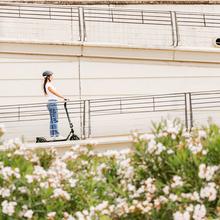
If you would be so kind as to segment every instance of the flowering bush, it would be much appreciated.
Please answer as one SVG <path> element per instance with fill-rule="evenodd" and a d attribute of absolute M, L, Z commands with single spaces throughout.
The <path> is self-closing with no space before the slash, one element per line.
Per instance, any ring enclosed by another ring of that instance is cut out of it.
<path fill-rule="evenodd" d="M 60 156 L 52 149 L 48 150 L 34 151 L 23 149 L 21 144 L 16 140 L 3 144 L 9 149 L 0 153 L 0 219 L 9 220 L 23 219 L 44 220 L 91 220 L 95 219 L 106 220 L 183 220 L 197 220 L 220 219 L 220 201 L 219 197 L 220 173 L 220 129 L 213 124 L 206 128 L 200 129 L 194 129 L 190 132 L 185 131 L 181 123 L 176 121 L 163 121 L 154 127 L 152 134 L 137 135 L 133 133 L 134 145 L 133 150 L 113 151 L 107 151 L 103 153 L 94 153 L 91 147 L 74 146 L 71 150 Z"/>

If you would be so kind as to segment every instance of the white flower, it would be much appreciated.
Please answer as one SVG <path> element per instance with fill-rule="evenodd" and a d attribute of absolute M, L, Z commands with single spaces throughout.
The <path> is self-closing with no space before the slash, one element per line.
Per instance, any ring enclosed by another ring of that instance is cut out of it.
<path fill-rule="evenodd" d="M 34 179 L 32 175 L 26 175 L 25 178 L 26 178 L 28 183 L 32 183 Z"/>
<path fill-rule="evenodd" d="M 147 149 L 149 154 L 150 153 L 151 154 L 157 150 L 157 148 L 156 141 L 152 139 L 152 141 L 151 139 L 148 143 Z"/>
<path fill-rule="evenodd" d="M 194 207 L 191 203 L 187 208 L 186 206 L 186 211 L 190 212 L 191 214 L 193 212 L 194 208 Z"/>
<path fill-rule="evenodd" d="M 203 130 L 199 130 L 198 135 L 200 138 L 206 138 L 207 136 L 206 132 Z"/>
<path fill-rule="evenodd" d="M 66 200 L 70 200 L 71 197 L 70 197 L 69 193 L 65 191 L 60 188 L 56 188 L 58 189 L 55 189 L 53 194 L 52 197 L 53 198 L 62 198 Z"/>
<path fill-rule="evenodd" d="M 173 181 L 171 185 L 171 188 L 174 188 L 183 186 L 183 182 L 181 177 L 179 176 L 174 176 L 173 179 Z"/>
<path fill-rule="evenodd" d="M 31 219 L 33 216 L 33 211 L 31 210 L 27 210 L 24 214 L 23 216 L 28 219 Z"/>
<path fill-rule="evenodd" d="M 200 190 L 200 194 L 201 198 L 208 198 L 208 201 L 212 201 L 216 200 L 217 196 L 216 184 L 212 182 L 213 183 L 208 183 L 208 185 Z"/>
<path fill-rule="evenodd" d="M 75 217 L 76 216 L 78 220 L 86 220 L 86 219 L 82 213 L 78 211 L 78 212 L 75 213 Z M 69 220 L 69 216 L 68 219 Z M 70 220 L 72 220 L 71 218 Z"/>
<path fill-rule="evenodd" d="M 133 193 L 136 189 L 137 188 L 133 185 L 129 183 L 127 187 L 128 189 L 128 191 L 132 192 L 133 190 Z"/>
<path fill-rule="evenodd" d="M 167 150 L 165 149 L 167 148 L 160 143 L 157 144 L 157 149 L 155 153 L 156 155 L 160 155 L 160 153 L 164 151 L 165 150 Z"/>
<path fill-rule="evenodd" d="M 176 220 L 190 220 L 190 213 L 187 211 L 186 211 L 182 213 L 178 211 L 179 212 L 175 212 L 173 216 L 173 219 Z"/>
<path fill-rule="evenodd" d="M 106 208 L 107 208 L 108 204 L 108 201 L 103 201 L 103 202 L 95 207 L 96 212 L 97 211 L 101 211 Z"/>
<path fill-rule="evenodd" d="M 163 192 L 166 194 L 164 195 L 168 195 L 170 190 L 170 187 L 169 186 L 165 186 L 163 189 Z"/>
<path fill-rule="evenodd" d="M 167 152 L 167 154 L 171 155 L 172 154 L 175 152 L 171 149 L 168 149 Z"/>
<path fill-rule="evenodd" d="M 15 202 L 9 202 L 6 200 L 4 200 L 1 205 L 2 205 L 2 211 L 3 213 L 8 215 L 11 216 L 13 215 L 15 211 L 15 206 L 18 204 Z"/>
<path fill-rule="evenodd" d="M 71 215 L 66 212 L 64 212 L 64 219 L 62 220 L 66 219 L 64 220 L 75 220 L 75 218 Z M 78 217 L 78 220 L 87 220 L 82 216 L 84 215 L 82 215 Z M 77 214 L 79 213 L 81 212 L 77 212 Z M 53 220 L 53 218 L 51 219 Z"/>
<path fill-rule="evenodd" d="M 78 180 L 76 179 L 70 178 L 69 181 L 71 187 L 74 188 L 75 187 Z"/>
<path fill-rule="evenodd" d="M 202 150 L 202 155 L 205 155 L 203 156 L 207 155 L 208 151 L 206 150 Z"/>
<path fill-rule="evenodd" d="M 49 212 L 47 215 L 47 219 L 49 220 L 53 220 L 55 218 L 56 214 L 56 212 Z"/>
<path fill-rule="evenodd" d="M 140 135 L 139 139 L 140 137 L 140 140 L 147 140 L 147 141 L 155 138 L 156 137 L 152 134 L 142 134 L 144 135 Z"/>
<path fill-rule="evenodd" d="M 13 177 L 20 178 L 20 175 L 19 170 L 20 169 L 16 168 L 14 170 L 10 167 L 6 166 L 8 167 L 2 167 L 0 170 L 0 176 L 1 174 L 4 180 L 9 180 L 9 178 L 15 176 Z"/>
<path fill-rule="evenodd" d="M 178 200 L 178 196 L 175 194 L 171 193 L 169 196 L 169 199 L 174 202 Z"/>
<path fill-rule="evenodd" d="M 218 166 L 207 166 L 204 164 L 200 164 L 199 168 L 199 172 L 198 176 L 202 179 L 206 179 L 208 181 L 212 180 L 213 176 L 215 173 L 219 168 Z"/>
<path fill-rule="evenodd" d="M 10 189 L 6 188 L 0 188 L 0 196 L 2 196 L 2 198 L 6 198 L 10 196 L 11 192 L 10 193 Z"/>
<path fill-rule="evenodd" d="M 40 182 L 40 184 L 39 184 L 41 188 L 43 188 L 48 189 L 49 187 L 49 183 L 47 182 Z"/>
<path fill-rule="evenodd" d="M 196 220 L 205 220 L 206 213 L 206 209 L 204 205 L 197 204 L 194 208 L 193 219 Z"/>
<path fill-rule="evenodd" d="M 200 143 L 199 143 L 196 145 L 190 142 L 188 147 L 190 151 L 194 154 L 198 154 L 198 153 L 202 152 L 203 148 L 202 144 Z"/>

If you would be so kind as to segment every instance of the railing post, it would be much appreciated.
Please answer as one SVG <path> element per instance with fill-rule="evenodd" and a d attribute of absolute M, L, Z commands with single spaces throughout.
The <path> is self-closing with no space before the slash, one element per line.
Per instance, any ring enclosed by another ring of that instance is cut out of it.
<path fill-rule="evenodd" d="M 85 19 L 84 12 L 84 8 L 80 7 L 78 9 L 78 16 L 79 32 L 79 41 L 83 42 L 86 41 L 86 28 Z"/>
<path fill-rule="evenodd" d="M 49 17 L 51 21 L 51 7 L 49 7 Z"/>
<path fill-rule="evenodd" d="M 204 27 L 206 27 L 206 17 L 204 13 L 203 14 Z"/>
<path fill-rule="evenodd" d="M 184 93 L 185 108 L 185 125 L 187 132 L 189 128 L 188 127 L 188 106 L 187 101 L 188 103 L 187 98 L 187 93 Z"/>
<path fill-rule="evenodd" d="M 152 99 L 153 103 L 153 112 L 155 112 L 155 97 L 153 95 L 153 101 Z"/>
<path fill-rule="evenodd" d="M 83 139 L 89 138 L 91 134 L 91 115 L 90 100 L 83 100 L 83 114 L 82 129 L 82 133 Z"/>
<path fill-rule="evenodd" d="M 189 103 L 190 117 L 190 131 L 193 127 L 193 111 L 192 102 L 192 98 L 191 93 L 187 93 L 189 94 Z"/>
<path fill-rule="evenodd" d="M 91 104 L 89 99 L 88 101 L 88 139 L 90 137 L 91 133 L 91 105 L 90 107 Z"/>
<path fill-rule="evenodd" d="M 170 11 L 171 26 L 172 32 L 172 46 L 177 47 L 179 44 L 179 35 L 178 24 L 177 15 L 176 17 L 176 12 L 172 11 Z"/>
<path fill-rule="evenodd" d="M 142 10 L 141 13 L 142 24 L 144 24 L 144 15 Z"/>
<path fill-rule="evenodd" d="M 71 19 L 71 41 L 75 40 L 74 39 L 73 34 L 73 18 L 72 13 L 73 15 L 73 10 L 71 6 L 71 12 L 70 10 L 71 16 L 70 15 Z M 79 41 L 80 39 L 80 18 L 78 15 L 79 20 L 78 24 L 79 22 Z"/>
<path fill-rule="evenodd" d="M 83 24 L 83 41 L 86 41 L 87 36 L 86 27 L 86 22 L 84 8 L 82 8 L 82 12 Z"/>
<path fill-rule="evenodd" d="M 82 41 L 82 30 L 81 19 L 81 15 L 80 8 L 78 8 L 78 20 L 79 34 L 79 41 Z M 71 9 L 71 22 L 72 20 L 72 7 Z"/>
<path fill-rule="evenodd" d="M 83 116 L 82 131 L 82 138 L 85 139 L 86 137 L 86 102 L 87 101 L 83 100 Z"/>
<path fill-rule="evenodd" d="M 21 114 L 20 109 L 20 104 L 18 107 L 18 121 L 20 121 L 20 112 Z"/>

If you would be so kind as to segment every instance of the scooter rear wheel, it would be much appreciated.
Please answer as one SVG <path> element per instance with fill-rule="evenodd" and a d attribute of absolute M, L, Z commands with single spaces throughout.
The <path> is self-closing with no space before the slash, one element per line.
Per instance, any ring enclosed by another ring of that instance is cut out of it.
<path fill-rule="evenodd" d="M 80 140 L 80 139 L 77 135 L 73 134 L 70 138 L 70 140 Z"/>

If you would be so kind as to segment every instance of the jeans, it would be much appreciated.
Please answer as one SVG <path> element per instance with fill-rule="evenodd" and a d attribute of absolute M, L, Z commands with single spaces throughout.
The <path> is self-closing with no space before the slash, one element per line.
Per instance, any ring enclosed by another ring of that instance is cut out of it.
<path fill-rule="evenodd" d="M 57 101 L 55 100 L 49 100 L 47 105 L 50 115 L 50 135 L 51 137 L 55 137 L 59 136 L 58 127 L 58 114 Z"/>

